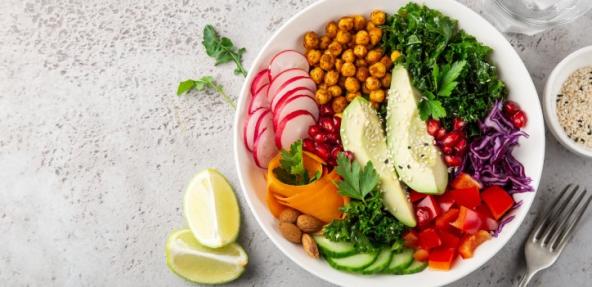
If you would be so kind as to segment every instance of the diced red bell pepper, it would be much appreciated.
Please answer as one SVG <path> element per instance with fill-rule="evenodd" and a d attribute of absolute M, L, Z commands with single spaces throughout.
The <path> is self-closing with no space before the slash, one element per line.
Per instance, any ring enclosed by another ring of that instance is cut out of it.
<path fill-rule="evenodd" d="M 428 195 L 421 193 L 419 193 L 413 190 L 409 192 L 409 198 L 412 203 L 414 203 L 426 197 Z"/>
<path fill-rule="evenodd" d="M 447 230 L 448 226 L 449 228 L 449 223 L 455 221 L 458 216 L 459 212 L 459 208 L 451 208 L 443 214 L 437 218 L 436 217 L 435 225 L 438 229 L 443 230 Z"/>
<path fill-rule="evenodd" d="M 415 210 L 417 222 L 418 227 L 423 228 L 427 226 L 431 222 L 433 218 L 432 213 L 428 207 L 419 207 L 419 206 L 415 208 Z"/>
<path fill-rule="evenodd" d="M 459 254 L 465 259 L 473 257 L 474 251 L 479 245 L 491 238 L 490 232 L 483 230 L 479 230 L 476 234 L 464 236 L 463 240 L 458 249 Z"/>
<path fill-rule="evenodd" d="M 452 181 L 451 186 L 453 189 L 457 189 L 472 188 L 474 187 L 480 190 L 482 187 L 481 183 L 467 173 L 461 173 Z"/>
<path fill-rule="evenodd" d="M 489 210 L 485 205 L 481 204 L 475 208 L 475 210 L 479 215 L 481 219 L 482 223 L 481 229 L 492 231 L 497 229 L 499 225 L 497 221 L 494 219 Z"/>
<path fill-rule="evenodd" d="M 463 206 L 460 206 L 459 214 L 456 220 L 449 224 L 466 233 L 473 234 L 477 232 L 481 226 L 482 223 L 479 214 L 476 212 Z"/>
<path fill-rule="evenodd" d="M 427 260 L 428 260 L 429 254 L 430 253 L 426 250 L 420 248 L 415 251 L 413 256 L 416 261 L 420 261 L 423 262 Z"/>
<path fill-rule="evenodd" d="M 473 209 L 478 206 L 481 202 L 481 198 L 480 193 L 478 188 L 474 187 L 470 187 L 468 188 L 464 188 L 451 190 L 450 192 L 453 196 L 456 203 L 471 209 Z"/>
<path fill-rule="evenodd" d="M 506 192 L 502 187 L 498 186 L 491 186 L 483 191 L 481 194 L 481 197 L 495 219 L 498 220 L 503 217 L 506 212 L 514 205 L 514 201 L 511 195 Z"/>
<path fill-rule="evenodd" d="M 429 256 L 429 260 L 428 265 L 429 263 L 430 268 L 440 270 L 448 270 L 451 268 L 453 263 L 457 256 L 456 249 L 452 248 L 439 248 L 441 249 L 436 249 L 430 252 Z"/>
<path fill-rule="evenodd" d="M 442 245 L 442 242 L 438 234 L 434 228 L 427 228 L 419 233 L 419 244 L 422 249 L 430 250 L 431 249 L 438 247 Z"/>
<path fill-rule="evenodd" d="M 404 246 L 411 248 L 415 248 L 418 246 L 419 240 L 418 236 L 416 232 L 412 230 L 411 230 L 404 234 L 403 238 L 404 242 Z"/>
<path fill-rule="evenodd" d="M 448 191 L 441 196 L 439 196 L 437 200 L 442 211 L 446 212 L 447 211 L 455 204 L 455 202 L 453 194 L 449 191 Z"/>
<path fill-rule="evenodd" d="M 439 216 L 442 212 L 440 207 L 438 203 L 433 196 L 429 195 L 428 195 L 417 204 L 417 207 L 424 207 L 429 209 L 431 213 L 432 219 L 433 219 Z"/>
<path fill-rule="evenodd" d="M 442 241 L 442 245 L 445 247 L 454 248 L 458 248 L 461 242 L 461 238 L 458 236 L 447 230 L 439 230 L 437 231 Z"/>

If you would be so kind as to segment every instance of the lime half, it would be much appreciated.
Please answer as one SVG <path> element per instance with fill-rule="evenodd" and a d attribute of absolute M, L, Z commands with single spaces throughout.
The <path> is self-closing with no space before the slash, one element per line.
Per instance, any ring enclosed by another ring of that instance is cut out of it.
<path fill-rule="evenodd" d="M 240 218 L 238 203 L 232 188 L 225 179 L 224 176 L 214 169 L 207 169 L 195 175 L 190 182 L 186 190 L 184 197 L 184 211 L 186 220 L 194 236 L 201 244 L 211 248 L 218 248 L 235 241 L 239 232 Z"/>
<path fill-rule="evenodd" d="M 211 284 L 217 284 L 231 281 L 239 277 L 243 272 L 248 261 L 248 257 L 242 247 L 235 243 L 232 243 L 220 248 L 214 249 L 201 245 L 193 236 L 191 230 L 186 229 L 175 231 L 169 235 L 166 244 L 166 259 L 167 265 L 173 272 L 190 281 L 198 283 Z"/>

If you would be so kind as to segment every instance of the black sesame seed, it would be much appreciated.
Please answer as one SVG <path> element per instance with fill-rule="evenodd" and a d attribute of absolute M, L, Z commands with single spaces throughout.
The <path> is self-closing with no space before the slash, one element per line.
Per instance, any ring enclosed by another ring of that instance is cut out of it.
<path fill-rule="evenodd" d="M 406 166 L 408 167 L 406 168 L 411 169 L 411 166 L 409 165 Z"/>
<path fill-rule="evenodd" d="M 403 168 L 401 165 L 398 165 L 399 170 L 400 169 L 404 169 Z"/>
<path fill-rule="evenodd" d="M 411 149 L 411 146 L 406 147 L 409 149 Z"/>
<path fill-rule="evenodd" d="M 427 147 L 428 145 L 428 143 L 424 143 L 423 145 Z"/>
<path fill-rule="evenodd" d="M 388 164 L 389 162 L 388 158 L 387 160 L 386 158 L 384 161 L 385 164 Z"/>

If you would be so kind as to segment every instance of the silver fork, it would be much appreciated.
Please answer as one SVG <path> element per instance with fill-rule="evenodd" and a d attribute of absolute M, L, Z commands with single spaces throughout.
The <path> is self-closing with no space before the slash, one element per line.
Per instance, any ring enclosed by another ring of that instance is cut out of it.
<path fill-rule="evenodd" d="M 552 206 L 541 213 L 537 222 L 534 226 L 525 244 L 525 252 L 527 267 L 524 275 L 518 286 L 525 287 L 530 281 L 536 273 L 551 266 L 556 261 L 569 240 L 576 226 L 582 217 L 586 209 L 592 200 L 592 196 L 587 196 L 587 190 L 578 192 L 580 186 L 576 185 L 568 184 L 563 190 L 561 194 L 552 202 Z"/>

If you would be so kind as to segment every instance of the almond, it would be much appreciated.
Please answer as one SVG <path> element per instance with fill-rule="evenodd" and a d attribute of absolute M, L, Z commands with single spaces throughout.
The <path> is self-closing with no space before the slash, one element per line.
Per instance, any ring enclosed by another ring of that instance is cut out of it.
<path fill-rule="evenodd" d="M 286 222 L 280 222 L 279 225 L 279 229 L 282 235 L 289 241 L 298 244 L 302 243 L 301 242 L 302 232 L 297 226 L 292 223 Z"/>
<path fill-rule="evenodd" d="M 296 221 L 298 217 L 301 213 L 291 208 L 286 208 L 280 213 L 279 218 L 278 218 L 280 222 L 283 222 L 296 223 Z"/>
<path fill-rule="evenodd" d="M 318 248 L 316 242 L 310 234 L 304 233 L 302 236 L 302 243 L 305 253 L 310 256 L 314 258 L 319 258 L 320 256 Z"/>
<path fill-rule="evenodd" d="M 312 216 L 304 214 L 298 216 L 296 224 L 300 230 L 301 230 L 306 233 L 313 233 L 317 232 L 321 230 L 323 226 L 323 223 L 318 219 Z"/>

